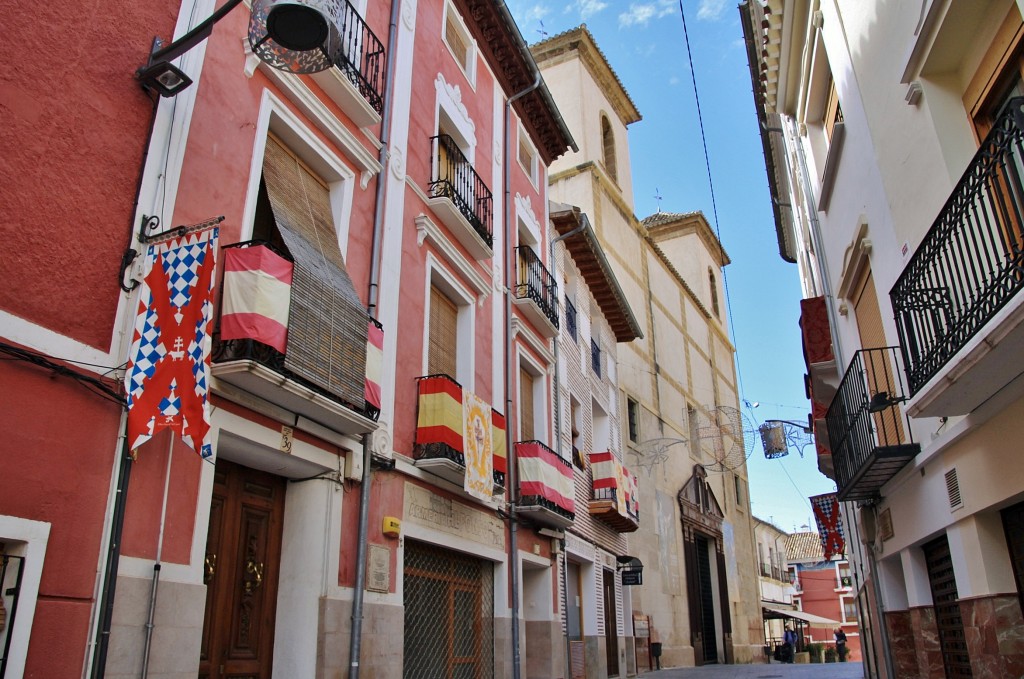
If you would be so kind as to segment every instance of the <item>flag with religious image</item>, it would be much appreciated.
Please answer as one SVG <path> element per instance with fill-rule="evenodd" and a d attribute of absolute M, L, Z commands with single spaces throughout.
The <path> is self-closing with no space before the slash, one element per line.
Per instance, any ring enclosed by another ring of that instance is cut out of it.
<path fill-rule="evenodd" d="M 125 380 L 128 404 L 128 441 L 132 452 L 161 430 L 167 429 L 178 433 L 186 443 L 204 458 L 212 455 L 208 401 L 210 369 L 211 338 L 210 333 L 219 228 L 214 227 L 148 245 L 145 255 L 144 273 Z"/>
<path fill-rule="evenodd" d="M 823 549 L 824 559 L 829 560 L 833 555 L 845 553 L 845 533 L 838 500 L 835 493 L 809 497 L 812 506 Z"/>

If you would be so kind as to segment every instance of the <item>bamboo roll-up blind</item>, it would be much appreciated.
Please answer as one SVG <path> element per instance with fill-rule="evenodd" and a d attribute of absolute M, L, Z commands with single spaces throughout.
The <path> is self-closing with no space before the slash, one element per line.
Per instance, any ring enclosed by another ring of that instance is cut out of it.
<path fill-rule="evenodd" d="M 267 139 L 263 168 L 263 176 L 277 227 L 295 262 L 285 367 L 359 410 L 363 408 L 366 367 L 367 313 L 354 288 L 339 247 L 327 185 L 275 138 L 271 136 Z"/>

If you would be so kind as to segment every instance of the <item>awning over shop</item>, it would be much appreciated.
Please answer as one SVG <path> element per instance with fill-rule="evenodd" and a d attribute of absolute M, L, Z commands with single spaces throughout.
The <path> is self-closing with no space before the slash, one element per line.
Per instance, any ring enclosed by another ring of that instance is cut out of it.
<path fill-rule="evenodd" d="M 765 620 L 774 619 L 782 619 L 786 618 L 804 622 L 815 626 L 819 626 L 823 627 L 828 626 L 834 627 L 839 626 L 841 622 L 802 611 L 763 606 L 763 616 Z"/>

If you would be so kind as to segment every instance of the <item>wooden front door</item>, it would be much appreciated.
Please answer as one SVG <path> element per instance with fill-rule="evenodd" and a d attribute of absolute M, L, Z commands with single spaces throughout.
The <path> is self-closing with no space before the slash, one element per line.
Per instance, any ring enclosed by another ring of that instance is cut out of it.
<path fill-rule="evenodd" d="M 961 613 L 950 549 L 947 538 L 943 536 L 923 546 L 928 572 L 943 663 L 946 677 L 950 679 L 957 677 L 971 677 L 972 673 Z"/>
<path fill-rule="evenodd" d="M 277 590 L 286 480 L 280 477 L 218 459 L 216 466 L 203 580 L 207 586 L 206 610 L 201 649 L 199 677 L 203 679 L 220 679 L 230 677 L 241 679 L 263 679 L 271 676 Z"/>
<path fill-rule="evenodd" d="M 613 571 L 603 570 L 604 621 L 605 625 L 606 655 L 607 671 L 608 677 L 614 677 L 620 675 L 618 648 L 616 600 L 615 591 L 615 577 Z"/>

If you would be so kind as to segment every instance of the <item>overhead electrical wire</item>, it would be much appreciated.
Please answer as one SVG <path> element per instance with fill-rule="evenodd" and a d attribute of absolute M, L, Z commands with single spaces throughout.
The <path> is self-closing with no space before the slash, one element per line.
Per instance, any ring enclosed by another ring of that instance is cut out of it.
<path fill-rule="evenodd" d="M 721 256 L 724 262 L 725 252 L 722 243 L 721 231 L 717 209 L 717 203 L 715 195 L 714 183 L 710 166 L 709 154 L 702 114 L 701 102 L 698 90 L 683 4 L 682 0 L 678 0 L 688 61 L 691 76 L 702 143 L 709 185 L 715 229 Z M 729 322 L 729 334 L 732 335 L 734 331 L 734 324 L 728 278 L 724 265 L 722 271 L 723 285 Z M 742 374 L 738 359 L 736 364 L 737 374 L 739 396 L 744 397 Z"/>

